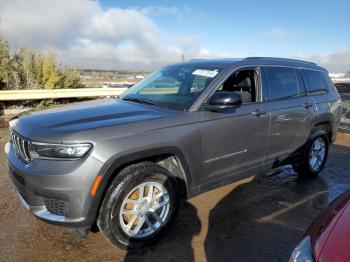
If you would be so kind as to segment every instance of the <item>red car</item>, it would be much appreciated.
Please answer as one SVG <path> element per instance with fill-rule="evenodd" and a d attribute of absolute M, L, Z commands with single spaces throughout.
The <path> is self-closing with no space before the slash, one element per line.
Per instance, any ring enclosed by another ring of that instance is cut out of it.
<path fill-rule="evenodd" d="M 350 189 L 332 202 L 328 208 L 321 212 L 321 214 L 316 218 L 307 231 L 304 238 L 294 250 L 289 262 L 297 262 L 301 261 L 306 262 L 312 261 L 323 262 L 350 262 Z"/>

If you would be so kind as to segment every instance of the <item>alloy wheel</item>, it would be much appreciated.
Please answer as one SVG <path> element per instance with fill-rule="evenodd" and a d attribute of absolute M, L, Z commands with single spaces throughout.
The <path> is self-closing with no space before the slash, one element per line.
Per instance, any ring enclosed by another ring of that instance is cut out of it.
<path fill-rule="evenodd" d="M 164 185 L 158 182 L 145 182 L 133 188 L 123 201 L 118 215 L 113 216 L 113 211 L 111 215 L 112 222 L 118 217 L 120 225 L 125 234 L 126 234 L 130 237 L 137 238 L 142 238 L 150 236 L 159 230 L 165 223 L 168 218 L 170 207 L 170 201 L 169 194 Z"/>
<path fill-rule="evenodd" d="M 326 149 L 326 145 L 324 139 L 321 137 L 317 137 L 319 138 L 315 139 L 311 147 L 309 155 L 309 163 L 310 167 L 313 171 L 317 171 L 321 168 L 323 161 L 325 157 Z"/>

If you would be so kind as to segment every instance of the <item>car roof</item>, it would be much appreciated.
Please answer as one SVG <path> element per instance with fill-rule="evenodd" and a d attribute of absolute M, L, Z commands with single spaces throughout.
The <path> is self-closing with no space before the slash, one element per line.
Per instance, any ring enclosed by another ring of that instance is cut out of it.
<path fill-rule="evenodd" d="M 326 69 L 320 66 L 315 63 L 301 60 L 283 58 L 269 57 L 248 57 L 246 58 L 233 58 L 211 59 L 193 59 L 183 63 L 185 65 L 190 65 L 203 66 L 203 65 L 211 67 L 222 67 L 224 68 L 232 66 L 261 66 L 265 65 L 274 66 L 272 65 L 281 66 L 287 66 L 318 70 L 328 72 Z"/>

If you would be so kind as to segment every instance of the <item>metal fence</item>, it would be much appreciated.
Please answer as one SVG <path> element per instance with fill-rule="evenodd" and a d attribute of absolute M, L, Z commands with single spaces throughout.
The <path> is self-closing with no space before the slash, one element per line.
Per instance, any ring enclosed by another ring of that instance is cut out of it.
<path fill-rule="evenodd" d="M 26 100 L 47 99 L 68 98 L 91 97 L 116 96 L 121 94 L 128 88 L 82 88 L 78 89 L 66 89 L 36 90 L 0 90 L 0 101 L 5 101 Z"/>

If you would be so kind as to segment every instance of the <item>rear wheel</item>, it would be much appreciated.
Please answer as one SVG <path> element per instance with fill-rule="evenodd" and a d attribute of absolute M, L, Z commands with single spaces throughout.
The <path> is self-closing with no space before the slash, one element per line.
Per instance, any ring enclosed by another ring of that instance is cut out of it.
<path fill-rule="evenodd" d="M 329 146 L 328 138 L 326 133 L 322 130 L 317 130 L 313 132 L 305 146 L 305 150 L 302 157 L 298 163 L 293 164 L 293 168 L 299 175 L 304 176 L 315 176 L 319 174 L 323 169 L 327 159 Z"/>
<path fill-rule="evenodd" d="M 146 245 L 159 238 L 173 222 L 176 216 L 179 204 L 179 198 L 170 178 L 171 174 L 165 169 L 155 164 L 147 162 L 125 168 L 113 181 L 102 203 L 98 220 L 98 226 L 102 232 L 111 243 L 123 247 L 140 247 Z"/>

